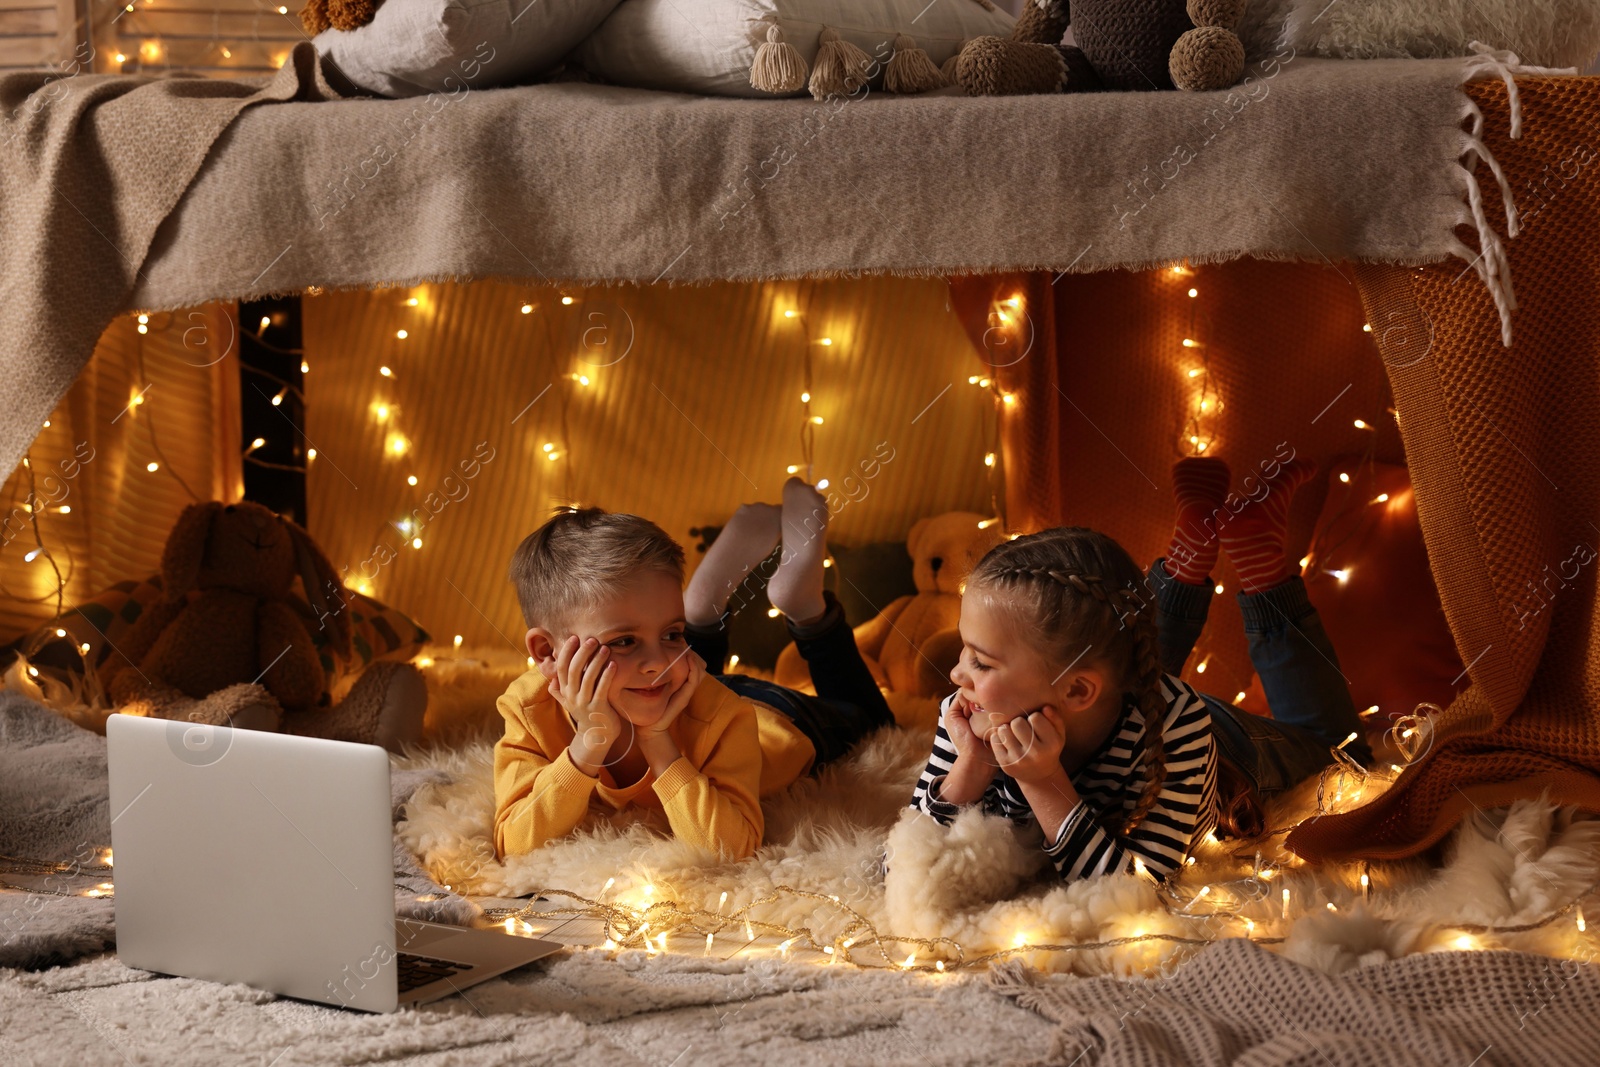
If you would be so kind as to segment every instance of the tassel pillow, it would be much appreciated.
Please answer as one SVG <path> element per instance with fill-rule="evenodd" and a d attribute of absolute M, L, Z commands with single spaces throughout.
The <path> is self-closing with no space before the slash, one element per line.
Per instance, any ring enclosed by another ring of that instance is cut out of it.
<path fill-rule="evenodd" d="M 918 93 L 946 87 L 948 80 L 939 67 L 958 53 L 966 38 L 1010 35 L 1015 20 L 988 0 L 770 0 L 625 0 L 576 51 L 573 57 L 590 73 L 616 84 L 705 95 L 761 98 L 809 94 L 818 99 L 867 91 Z"/>

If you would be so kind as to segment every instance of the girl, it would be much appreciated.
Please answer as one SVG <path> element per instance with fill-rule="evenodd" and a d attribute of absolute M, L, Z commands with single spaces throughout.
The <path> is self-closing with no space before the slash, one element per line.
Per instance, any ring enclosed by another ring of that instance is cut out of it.
<path fill-rule="evenodd" d="M 985 555 L 968 578 L 961 610 L 962 658 L 949 677 L 960 689 L 943 702 L 934 748 L 909 805 L 948 825 L 970 803 L 1044 830 L 1044 848 L 1063 879 L 1127 870 L 1137 861 L 1159 878 L 1181 866 L 1194 844 L 1214 828 L 1243 836 L 1260 830 L 1260 799 L 1287 789 L 1332 762 L 1330 747 L 1340 745 L 1361 763 L 1372 758 L 1333 649 L 1283 548 L 1290 498 L 1315 468 L 1304 460 L 1273 465 L 1252 500 L 1233 512 L 1228 466 L 1219 459 L 1195 457 L 1173 467 L 1179 521 L 1169 550 L 1143 573 L 1114 539 L 1083 527 L 1061 527 L 1003 542 Z M 1242 581 L 1241 604 L 1250 654 L 1276 718 L 1255 717 L 1176 678 L 1203 626 L 1215 585 L 1208 572 L 1225 547 Z"/>

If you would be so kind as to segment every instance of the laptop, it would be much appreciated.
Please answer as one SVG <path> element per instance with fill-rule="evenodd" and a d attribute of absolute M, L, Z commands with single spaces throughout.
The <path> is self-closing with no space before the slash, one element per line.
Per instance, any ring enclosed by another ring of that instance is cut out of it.
<path fill-rule="evenodd" d="M 113 713 L 106 719 L 117 952 L 125 965 L 153 972 L 250 986 L 282 995 L 370 1012 L 388 1012 L 441 998 L 556 952 L 561 944 L 506 933 L 498 927 L 470 928 L 401 917 L 395 911 L 389 752 L 378 746 Z"/>

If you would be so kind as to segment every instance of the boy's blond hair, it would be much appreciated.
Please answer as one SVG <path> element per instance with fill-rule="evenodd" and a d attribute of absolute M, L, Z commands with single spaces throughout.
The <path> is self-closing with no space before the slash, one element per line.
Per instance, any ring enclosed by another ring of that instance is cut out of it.
<path fill-rule="evenodd" d="M 660 570 L 683 581 L 685 559 L 682 547 L 653 521 L 631 514 L 606 512 L 598 507 L 563 508 L 519 544 L 508 569 L 527 626 L 562 631 L 571 613 L 593 607 L 642 570 Z"/>

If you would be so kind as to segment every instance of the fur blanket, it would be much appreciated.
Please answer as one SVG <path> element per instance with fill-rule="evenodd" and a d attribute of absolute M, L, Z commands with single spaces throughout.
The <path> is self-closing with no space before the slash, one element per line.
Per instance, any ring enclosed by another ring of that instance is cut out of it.
<path fill-rule="evenodd" d="M 492 730 L 481 712 L 502 684 L 493 673 L 439 662 L 430 670 L 431 726 L 456 743 L 396 762 L 397 767 L 441 772 L 411 797 L 396 831 L 437 883 L 472 896 L 519 897 L 543 893 L 564 904 L 557 890 L 642 907 L 645 888 L 694 908 L 734 911 L 782 886 L 836 898 L 888 935 L 954 939 L 968 958 L 1027 945 L 1091 942 L 1157 933 L 1209 940 L 1231 937 L 1283 938 L 1284 955 L 1330 973 L 1439 948 L 1503 947 L 1549 955 L 1571 955 L 1576 930 L 1571 905 L 1600 880 L 1600 819 L 1532 799 L 1474 815 L 1449 837 L 1436 865 L 1423 858 L 1371 864 L 1365 893 L 1359 864 L 1311 868 L 1277 846 L 1281 834 L 1253 843 L 1214 843 L 1166 890 L 1141 877 L 1120 875 L 1063 884 L 1053 878 L 1033 835 L 1017 832 L 1003 819 L 968 810 L 948 830 L 906 806 L 931 745 L 931 730 L 886 729 L 862 743 L 852 755 L 766 802 L 767 841 L 751 860 L 731 864 L 667 837 L 665 825 L 631 810 L 608 818 L 594 815 L 568 838 L 501 863 L 493 858 Z M 1194 955 L 1197 945 L 1153 940 L 1093 950 L 1019 952 L 1033 967 L 1092 975 L 1147 975 Z M 809 926 L 824 943 L 851 922 L 849 911 L 805 896 L 781 894 L 752 915 L 790 927 Z M 1283 827 L 1317 812 L 1316 779 L 1277 799 L 1268 812 L 1269 826 Z M 1463 934 L 1460 924 L 1503 926 L 1533 923 L 1560 911 L 1558 920 L 1530 931 Z M 909 948 L 891 961 L 855 949 L 861 963 L 901 962 Z"/>

